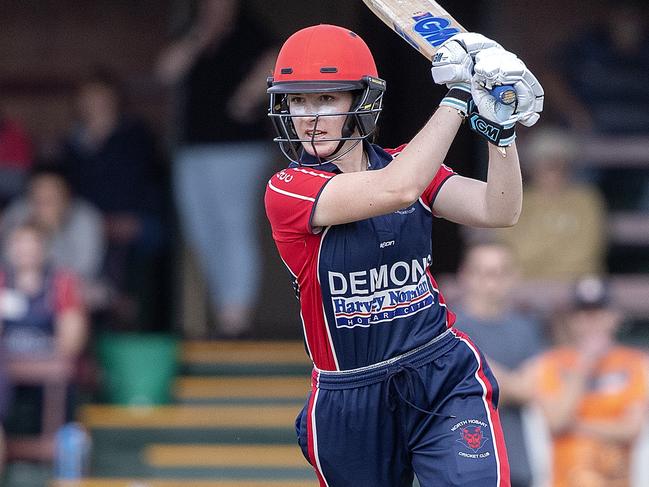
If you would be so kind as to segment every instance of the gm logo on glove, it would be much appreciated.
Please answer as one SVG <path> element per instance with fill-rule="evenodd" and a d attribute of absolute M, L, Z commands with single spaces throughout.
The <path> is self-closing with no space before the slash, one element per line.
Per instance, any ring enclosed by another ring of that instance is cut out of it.
<path fill-rule="evenodd" d="M 479 114 L 475 113 L 470 116 L 470 122 L 472 130 L 481 134 L 491 141 L 495 143 L 499 140 L 500 133 L 502 126 L 498 124 L 491 123 L 486 119 L 482 117 Z"/>

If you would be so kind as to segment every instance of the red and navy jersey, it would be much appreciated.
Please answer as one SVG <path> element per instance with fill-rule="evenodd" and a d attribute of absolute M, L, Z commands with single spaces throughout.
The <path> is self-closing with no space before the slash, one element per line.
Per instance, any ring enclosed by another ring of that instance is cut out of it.
<path fill-rule="evenodd" d="M 322 370 L 347 370 L 374 364 L 402 354 L 430 341 L 453 324 L 455 317 L 447 308 L 430 270 L 432 259 L 432 206 L 437 193 L 446 180 L 456 173 L 443 165 L 416 203 L 392 213 L 350 223 L 320 228 L 310 226 L 313 212 L 322 189 L 340 171 L 332 162 L 315 166 L 292 165 L 274 175 L 268 182 L 265 197 L 266 211 L 279 254 L 292 275 L 300 304 L 304 335 L 308 352 L 316 367 Z M 366 144 L 370 171 L 383 168 L 404 149 L 385 150 L 375 145 Z"/>

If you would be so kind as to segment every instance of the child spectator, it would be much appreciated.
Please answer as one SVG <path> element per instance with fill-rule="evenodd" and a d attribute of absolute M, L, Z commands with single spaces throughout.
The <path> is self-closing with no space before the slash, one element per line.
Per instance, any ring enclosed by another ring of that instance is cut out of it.
<path fill-rule="evenodd" d="M 551 436 L 553 464 L 553 487 L 614 486 L 629 486 L 631 449 L 646 420 L 646 413 L 649 402 L 649 364 L 646 353 L 618 344 L 614 338 L 621 320 L 621 314 L 611 307 L 606 281 L 596 278 L 585 278 L 578 281 L 575 288 L 573 307 L 568 313 L 565 321 L 567 344 L 552 349 L 540 356 L 535 366 L 536 399 L 548 424 Z"/>
<path fill-rule="evenodd" d="M 9 236 L 7 247 L 7 264 L 0 269 L 0 325 L 2 332 L 0 339 L 3 356 L 12 361 L 48 363 L 55 368 L 61 365 L 72 367 L 84 349 L 88 333 L 88 325 L 76 277 L 68 271 L 55 268 L 47 258 L 45 236 L 39 227 L 29 222 L 15 228 Z M 7 426 L 8 434 L 37 434 L 41 432 L 43 386 L 20 386 L 15 387 L 16 399 Z"/>
<path fill-rule="evenodd" d="M 79 355 L 85 344 L 87 333 L 87 323 L 76 276 L 70 272 L 54 267 L 47 257 L 45 238 L 41 229 L 33 224 L 27 223 L 15 228 L 8 237 L 7 248 L 7 263 L 0 271 L 0 318 L 2 326 L 2 343 L 7 354 L 31 355 L 37 357 L 55 356 L 73 359 Z"/>

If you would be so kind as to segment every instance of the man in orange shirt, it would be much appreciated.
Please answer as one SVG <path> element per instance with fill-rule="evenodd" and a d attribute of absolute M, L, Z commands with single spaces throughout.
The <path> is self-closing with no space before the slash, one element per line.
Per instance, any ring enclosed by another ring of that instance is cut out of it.
<path fill-rule="evenodd" d="M 553 487 L 628 487 L 630 483 L 630 452 L 645 419 L 649 394 L 649 364 L 647 356 L 640 351 L 615 343 L 615 333 L 621 321 L 621 314 L 609 307 L 609 295 L 606 283 L 598 278 L 585 278 L 576 283 L 573 307 L 567 315 L 565 322 L 568 344 L 555 348 L 539 357 L 536 368 L 538 389 L 537 399 L 549 427 L 552 440 L 553 472 Z"/>

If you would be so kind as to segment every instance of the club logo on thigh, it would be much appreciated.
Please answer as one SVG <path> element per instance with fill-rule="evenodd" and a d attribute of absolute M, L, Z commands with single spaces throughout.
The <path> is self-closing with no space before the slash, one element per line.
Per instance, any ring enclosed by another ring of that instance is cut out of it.
<path fill-rule="evenodd" d="M 468 419 L 455 424 L 450 431 L 457 432 L 459 437 L 455 440 L 461 444 L 458 455 L 467 458 L 472 458 L 476 459 L 489 457 L 491 453 L 482 449 L 491 439 L 486 435 L 489 430 L 488 424 L 482 421 L 475 419 Z"/>

